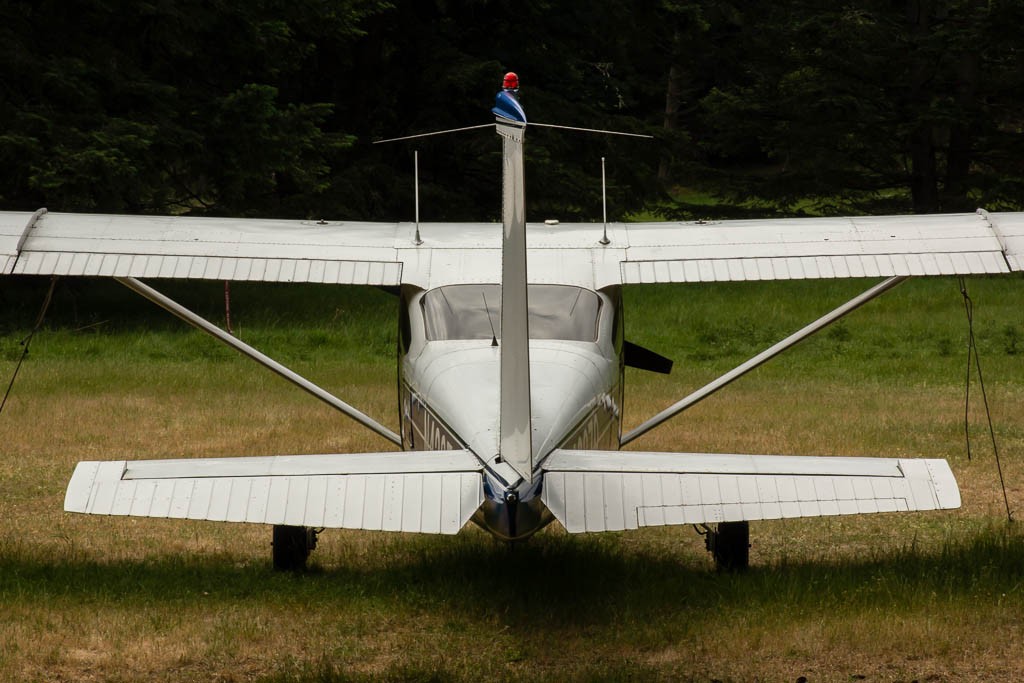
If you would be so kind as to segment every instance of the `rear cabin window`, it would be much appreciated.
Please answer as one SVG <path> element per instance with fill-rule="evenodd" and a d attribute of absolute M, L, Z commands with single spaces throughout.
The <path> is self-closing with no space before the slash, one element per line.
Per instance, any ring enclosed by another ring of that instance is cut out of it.
<path fill-rule="evenodd" d="M 421 301 L 423 309 L 427 339 L 431 341 L 489 339 L 494 335 L 500 338 L 500 286 L 496 284 L 467 284 L 440 287 L 426 292 Z M 595 292 L 578 287 L 565 285 L 531 284 L 528 288 L 528 314 L 530 338 L 596 342 L 601 301 Z"/>

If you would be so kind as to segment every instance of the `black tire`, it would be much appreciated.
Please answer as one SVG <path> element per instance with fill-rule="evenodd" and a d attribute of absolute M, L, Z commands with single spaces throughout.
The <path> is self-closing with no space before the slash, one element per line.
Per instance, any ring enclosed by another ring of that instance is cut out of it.
<path fill-rule="evenodd" d="M 312 528 L 297 526 L 275 525 L 273 531 L 272 552 L 274 569 L 282 571 L 301 571 L 305 569 L 307 560 L 311 551 L 316 546 L 316 533 Z"/>
<path fill-rule="evenodd" d="M 749 522 L 743 521 L 741 522 L 727 522 L 719 523 L 714 531 L 709 532 L 708 544 L 718 570 L 733 572 L 746 570 L 749 566 Z"/>

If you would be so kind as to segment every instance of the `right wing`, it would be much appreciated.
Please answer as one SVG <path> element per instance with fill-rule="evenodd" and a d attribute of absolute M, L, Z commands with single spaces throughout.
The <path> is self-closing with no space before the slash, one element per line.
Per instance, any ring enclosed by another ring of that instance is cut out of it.
<path fill-rule="evenodd" d="M 961 506 L 957 483 L 946 461 L 937 459 L 739 455 L 613 451 L 555 450 L 544 463 L 543 502 L 569 533 L 626 530 L 640 527 L 921 510 L 952 509 Z"/>
<path fill-rule="evenodd" d="M 693 223 L 625 223 L 629 246 L 621 270 L 622 283 L 703 282 L 866 277 L 992 274 L 1021 270 L 1024 265 L 1024 213 L 991 213 L 979 209 L 976 213 L 713 221 Z"/>
<path fill-rule="evenodd" d="M 89 514 L 168 518 L 444 534 L 456 534 L 483 502 L 482 465 L 468 450 L 407 452 L 134 461 L 78 462 L 65 497 L 65 511 Z"/>

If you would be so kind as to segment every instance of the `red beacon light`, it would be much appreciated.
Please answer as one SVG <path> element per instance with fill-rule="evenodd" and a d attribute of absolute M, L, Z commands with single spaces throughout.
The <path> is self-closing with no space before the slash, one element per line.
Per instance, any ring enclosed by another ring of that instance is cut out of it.
<path fill-rule="evenodd" d="M 497 93 L 495 101 L 495 107 L 491 109 L 494 114 L 502 119 L 524 124 L 526 123 L 526 116 L 519 102 L 519 80 L 516 73 L 511 71 L 506 73 L 503 79 L 502 90 Z"/>

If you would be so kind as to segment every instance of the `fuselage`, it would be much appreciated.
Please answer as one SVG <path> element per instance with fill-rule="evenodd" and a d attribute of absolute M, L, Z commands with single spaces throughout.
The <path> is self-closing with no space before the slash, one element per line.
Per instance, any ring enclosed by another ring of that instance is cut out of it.
<path fill-rule="evenodd" d="M 531 424 L 534 471 L 530 481 L 502 461 L 499 452 L 500 405 L 499 401 L 501 333 L 499 284 L 459 284 L 428 290 L 409 288 L 402 291 L 399 342 L 399 408 L 403 447 L 408 450 L 469 449 L 484 463 L 485 502 L 473 518 L 476 523 L 499 538 L 516 541 L 530 536 L 553 519 L 540 499 L 543 461 L 556 448 L 615 449 L 619 447 L 623 382 L 622 333 L 619 289 L 596 291 L 571 285 L 531 284 L 529 288 L 529 349 Z"/>

